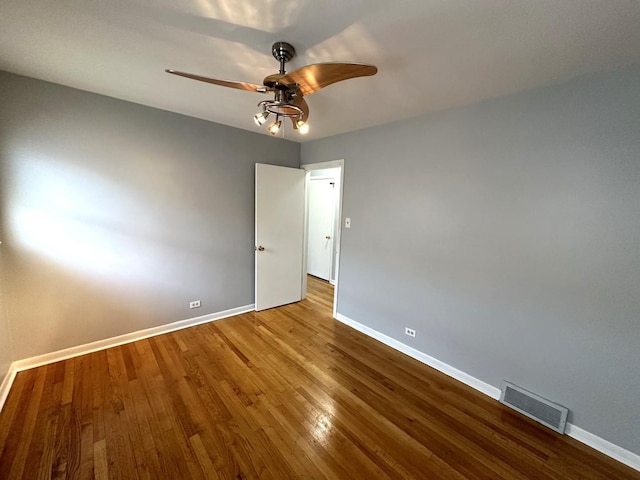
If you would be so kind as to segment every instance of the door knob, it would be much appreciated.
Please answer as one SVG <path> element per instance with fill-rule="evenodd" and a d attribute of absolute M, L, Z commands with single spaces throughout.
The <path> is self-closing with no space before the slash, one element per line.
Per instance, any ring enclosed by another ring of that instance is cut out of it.
<path fill-rule="evenodd" d="M 263 246 L 259 246 L 255 249 L 259 251 L 264 251 L 265 249 Z"/>
<path fill-rule="evenodd" d="M 325 239 L 330 240 L 331 238 L 331 236 L 326 236 Z"/>

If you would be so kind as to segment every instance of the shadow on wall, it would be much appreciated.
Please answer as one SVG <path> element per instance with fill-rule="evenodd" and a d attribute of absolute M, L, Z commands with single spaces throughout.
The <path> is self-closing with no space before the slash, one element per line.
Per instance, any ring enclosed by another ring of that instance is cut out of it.
<path fill-rule="evenodd" d="M 206 253 L 205 239 L 189 236 L 187 232 L 177 229 L 171 232 L 173 238 L 167 238 L 167 231 L 158 221 L 157 207 L 151 197 L 142 200 L 112 180 L 50 158 L 31 158 L 26 161 L 14 164 L 11 174 L 14 184 L 14 190 L 7 215 L 7 223 L 15 244 L 31 253 L 37 253 L 51 262 L 90 279 L 123 287 L 136 285 L 143 281 L 169 293 L 189 294 L 180 290 L 186 286 L 166 259 L 177 251 L 188 251 L 191 258 L 182 258 L 183 263 L 192 263 Z M 164 212 L 168 218 L 172 216 L 170 212 Z"/>

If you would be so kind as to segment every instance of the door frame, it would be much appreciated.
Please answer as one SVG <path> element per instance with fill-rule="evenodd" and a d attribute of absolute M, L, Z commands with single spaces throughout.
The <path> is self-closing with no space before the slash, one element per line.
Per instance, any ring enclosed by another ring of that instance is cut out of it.
<path fill-rule="evenodd" d="M 331 168 L 339 168 L 340 172 L 340 179 L 338 187 L 339 191 L 338 200 L 338 219 L 336 232 L 334 232 L 335 238 L 334 246 L 335 250 L 335 277 L 333 307 L 333 318 L 337 317 L 337 310 L 341 249 L 342 225 L 342 214 L 344 187 L 344 159 L 315 163 L 301 165 L 300 168 L 306 171 L 305 186 L 305 211 L 304 234 L 303 263 L 303 284 L 302 288 L 303 294 L 303 298 L 306 298 L 307 290 L 307 259 L 308 237 L 309 204 L 308 197 L 308 184 L 310 180 L 310 172 L 313 170 L 319 170 Z"/>

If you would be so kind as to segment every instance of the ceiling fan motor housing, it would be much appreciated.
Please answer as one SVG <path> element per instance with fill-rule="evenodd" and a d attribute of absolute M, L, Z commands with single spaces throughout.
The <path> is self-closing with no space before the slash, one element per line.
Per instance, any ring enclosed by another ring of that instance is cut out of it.
<path fill-rule="evenodd" d="M 279 61 L 280 65 L 280 75 L 285 73 L 284 65 L 295 56 L 295 50 L 293 46 L 289 43 L 280 41 L 273 44 L 272 47 L 272 55 Z"/>
<path fill-rule="evenodd" d="M 294 48 L 290 43 L 280 41 L 273 44 L 272 47 L 272 54 L 278 61 L 282 61 L 287 62 L 294 57 L 296 53 Z"/>

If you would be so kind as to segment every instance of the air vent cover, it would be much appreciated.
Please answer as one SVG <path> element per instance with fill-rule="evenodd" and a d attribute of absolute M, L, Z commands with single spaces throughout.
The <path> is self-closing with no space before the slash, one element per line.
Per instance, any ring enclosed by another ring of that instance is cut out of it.
<path fill-rule="evenodd" d="M 516 410 L 534 420 L 560 433 L 564 433 L 567 420 L 568 409 L 541 397 L 509 382 L 505 382 L 505 386 L 501 395 L 500 402 Z"/>

